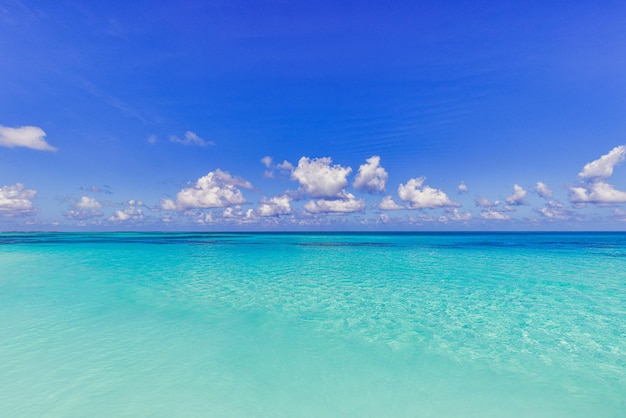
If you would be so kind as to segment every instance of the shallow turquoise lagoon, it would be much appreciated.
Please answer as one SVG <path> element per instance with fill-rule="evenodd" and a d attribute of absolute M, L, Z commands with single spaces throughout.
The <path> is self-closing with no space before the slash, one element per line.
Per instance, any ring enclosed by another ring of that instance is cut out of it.
<path fill-rule="evenodd" d="M 624 417 L 626 409 L 626 234 L 129 234 L 0 233 L 0 416 L 62 416 L 364 417 Z"/>

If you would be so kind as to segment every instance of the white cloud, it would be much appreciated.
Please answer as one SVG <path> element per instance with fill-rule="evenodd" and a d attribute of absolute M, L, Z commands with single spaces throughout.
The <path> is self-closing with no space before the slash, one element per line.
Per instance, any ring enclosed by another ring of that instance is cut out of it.
<path fill-rule="evenodd" d="M 481 212 L 481 218 L 487 220 L 509 220 L 510 216 L 507 215 L 492 209 L 490 209 Z"/>
<path fill-rule="evenodd" d="M 155 135 L 151 135 L 147 138 L 147 142 L 150 144 L 155 144 L 158 140 L 157 136 Z"/>
<path fill-rule="evenodd" d="M 405 184 L 400 184 L 398 188 L 398 195 L 400 199 L 411 203 L 411 208 L 415 209 L 460 206 L 459 204 L 450 200 L 446 194 L 446 193 L 441 190 L 432 188 L 430 186 L 424 185 L 425 177 L 411 179 Z"/>
<path fill-rule="evenodd" d="M 380 156 L 373 156 L 365 161 L 367 163 L 360 166 L 353 185 L 357 189 L 363 190 L 371 193 L 384 191 L 388 177 L 388 173 L 384 168 L 380 166 Z"/>
<path fill-rule="evenodd" d="M 458 191 L 459 193 L 463 193 L 468 191 L 468 186 L 463 182 L 461 182 L 458 187 Z"/>
<path fill-rule="evenodd" d="M 168 199 L 164 199 L 160 202 L 163 210 L 185 210 L 195 208 L 219 208 L 246 203 L 246 201 L 238 187 L 251 189 L 252 185 L 249 182 L 237 177 L 232 176 L 228 173 L 216 168 L 215 172 L 209 172 L 206 176 L 199 178 L 193 186 L 182 189 L 177 195 L 175 201 Z"/>
<path fill-rule="evenodd" d="M 550 200 L 545 206 L 537 211 L 545 217 L 552 220 L 569 220 L 572 216 L 572 212 L 564 208 L 564 206 L 559 202 L 555 200 Z"/>
<path fill-rule="evenodd" d="M 391 196 L 387 196 L 385 197 L 384 197 L 379 206 L 381 210 L 397 210 L 406 209 L 406 207 L 401 205 L 399 205 L 393 200 Z"/>
<path fill-rule="evenodd" d="M 285 195 L 280 196 L 276 196 L 269 199 L 263 199 L 257 209 L 259 216 L 264 217 L 270 217 L 274 216 L 291 214 L 292 210 L 290 204 L 291 199 Z"/>
<path fill-rule="evenodd" d="M 416 217 L 409 217 L 407 221 L 411 224 L 420 225 L 424 223 L 425 222 L 434 222 L 438 220 L 438 219 L 430 215 L 422 214 L 420 216 Z"/>
<path fill-rule="evenodd" d="M 622 203 L 626 203 L 626 192 L 617 190 L 611 185 L 602 181 L 596 181 L 598 182 L 593 182 L 585 187 L 574 187 L 570 188 L 571 193 L 570 196 L 571 203 L 590 203 L 599 204 Z"/>
<path fill-rule="evenodd" d="M 447 209 L 446 214 L 439 216 L 436 220 L 442 223 L 447 223 L 450 221 L 461 222 L 465 222 L 469 221 L 473 218 L 472 214 L 468 212 L 462 213 L 456 208 L 452 209 Z"/>
<path fill-rule="evenodd" d="M 209 141 L 205 140 L 200 137 L 195 133 L 191 131 L 186 131 L 184 135 L 184 139 L 179 138 L 175 136 L 170 136 L 170 142 L 184 145 L 189 146 L 204 146 L 215 145 L 214 141 Z"/>
<path fill-rule="evenodd" d="M 476 205 L 480 207 L 489 208 L 495 207 L 499 205 L 501 202 L 499 201 L 491 202 L 485 197 L 480 197 L 475 200 Z"/>
<path fill-rule="evenodd" d="M 541 182 L 537 182 L 536 186 L 535 187 L 535 192 L 541 197 L 547 198 L 552 196 L 552 191 L 545 183 Z"/>
<path fill-rule="evenodd" d="M 281 163 L 277 164 L 276 165 L 275 167 L 279 170 L 283 171 L 283 172 L 287 171 L 288 172 L 293 170 L 294 168 L 294 166 L 289 162 L 285 160 Z"/>
<path fill-rule="evenodd" d="M 234 208 L 232 207 L 226 207 L 223 212 L 222 215 L 223 218 L 237 218 L 242 216 L 242 212 L 240 207 L 238 206 Z"/>
<path fill-rule="evenodd" d="M 44 151 L 50 151 L 54 152 L 58 149 L 48 144 L 45 139 L 46 133 L 41 128 L 33 126 L 26 126 L 15 128 L 7 127 L 0 125 L 0 146 L 11 148 L 14 147 L 24 147 Z"/>
<path fill-rule="evenodd" d="M 101 203 L 96 200 L 96 199 L 86 196 L 81 196 L 80 200 L 76 203 L 76 207 L 80 209 L 97 209 L 101 207 Z"/>
<path fill-rule="evenodd" d="M 511 205 L 517 206 L 526 204 L 525 200 L 524 202 L 524 197 L 525 199 L 527 193 L 525 189 L 520 186 L 516 184 L 514 186 L 514 191 L 511 195 L 506 198 L 506 202 Z"/>
<path fill-rule="evenodd" d="M 73 208 L 69 210 L 64 215 L 67 219 L 78 220 L 85 220 L 99 217 L 104 214 L 99 210 L 102 206 L 100 202 L 93 198 L 86 196 L 82 196 L 79 200 L 73 204 Z"/>
<path fill-rule="evenodd" d="M 464 213 L 460 213 L 458 209 L 456 208 L 455 208 L 448 212 L 448 217 L 450 220 L 457 221 L 468 221 L 472 219 L 472 214 L 468 212 Z"/>
<path fill-rule="evenodd" d="M 144 206 L 142 201 L 131 200 L 125 203 L 126 207 L 121 210 L 116 210 L 114 214 L 109 219 L 109 221 L 116 222 L 121 222 L 129 220 L 139 221 L 144 219 L 143 209 L 140 207 Z"/>
<path fill-rule="evenodd" d="M 212 212 L 208 212 L 210 213 L 202 213 L 198 215 L 198 219 L 195 221 L 199 224 L 211 224 L 216 222 L 213 217 Z"/>
<path fill-rule="evenodd" d="M 332 200 L 322 199 L 307 202 L 304 206 L 305 210 L 311 213 L 349 213 L 359 211 L 365 209 L 365 202 L 361 199 L 356 199 L 354 195 L 350 193 L 345 193 L 343 198 Z"/>
<path fill-rule="evenodd" d="M 578 206 L 584 206 L 585 203 L 601 204 L 626 203 L 626 192 L 618 190 L 604 180 L 610 177 L 613 173 L 614 166 L 622 162 L 626 157 L 626 146 L 622 145 L 614 148 L 608 153 L 596 160 L 586 164 L 578 175 L 584 186 L 570 188 L 570 201 Z"/>
<path fill-rule="evenodd" d="M 578 175 L 582 179 L 605 179 L 613 175 L 613 167 L 626 159 L 626 145 L 622 145 L 616 147 L 606 154 L 600 157 L 600 158 L 585 165 L 582 170 Z"/>
<path fill-rule="evenodd" d="M 266 156 L 261 159 L 261 163 L 265 165 L 266 168 L 271 168 L 273 160 L 271 156 Z"/>
<path fill-rule="evenodd" d="M 171 199 L 162 199 L 161 202 L 161 208 L 165 210 L 176 210 L 176 203 Z"/>
<path fill-rule="evenodd" d="M 24 185 L 20 183 L 16 183 L 14 186 L 3 186 L 0 190 L 0 216 L 8 217 L 27 216 L 35 213 L 35 208 L 32 201 L 37 192 L 35 190 L 25 189 Z"/>
<path fill-rule="evenodd" d="M 349 167 L 344 168 L 338 165 L 331 166 L 332 159 L 327 157 L 311 159 L 307 157 L 303 157 L 299 160 L 298 165 L 292 173 L 292 179 L 298 181 L 306 193 L 312 197 L 317 198 L 341 198 L 344 193 L 343 189 L 348 185 L 347 176 L 353 170 Z"/>
<path fill-rule="evenodd" d="M 274 178 L 275 171 L 277 170 L 283 175 L 287 175 L 291 173 L 294 168 L 292 164 L 285 160 L 281 163 L 273 165 L 273 158 L 270 156 L 266 156 L 261 159 L 261 163 L 268 169 L 264 173 L 264 178 Z"/>
<path fill-rule="evenodd" d="M 109 221 L 112 221 L 119 222 L 128 220 L 131 216 L 125 212 L 121 210 L 117 210 L 109 219 Z"/>

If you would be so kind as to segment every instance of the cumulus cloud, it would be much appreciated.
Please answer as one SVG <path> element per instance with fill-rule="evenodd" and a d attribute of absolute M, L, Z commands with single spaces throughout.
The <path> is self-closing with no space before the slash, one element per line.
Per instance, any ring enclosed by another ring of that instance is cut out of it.
<path fill-rule="evenodd" d="M 342 198 L 344 194 L 344 189 L 348 184 L 347 176 L 351 173 L 352 169 L 349 167 L 343 167 L 339 165 L 331 165 L 332 159 L 327 157 L 311 159 L 307 157 L 302 157 L 299 161 L 297 166 L 292 173 L 292 179 L 298 181 L 305 192 L 310 196 L 314 198 Z"/>
<path fill-rule="evenodd" d="M 144 215 L 142 207 L 145 205 L 140 201 L 131 200 L 125 203 L 125 208 L 121 210 L 116 210 L 114 214 L 109 218 L 109 221 L 114 222 L 122 222 L 130 220 L 135 221 L 139 221 L 144 219 Z"/>
<path fill-rule="evenodd" d="M 622 145 L 614 148 L 608 153 L 600 157 L 600 158 L 585 165 L 578 176 L 583 186 L 570 188 L 570 202 L 583 206 L 586 203 L 600 204 L 626 203 L 626 192 L 618 190 L 605 181 L 613 174 L 614 167 L 626 159 L 626 146 Z"/>
<path fill-rule="evenodd" d="M 463 182 L 461 182 L 458 187 L 458 192 L 460 193 L 464 193 L 468 191 L 468 186 Z"/>
<path fill-rule="evenodd" d="M 0 125 L 0 146 L 11 148 L 16 147 L 24 147 L 37 150 L 54 152 L 58 149 L 48 144 L 45 139 L 46 133 L 41 128 L 34 126 L 26 126 L 15 128 L 7 127 Z"/>
<path fill-rule="evenodd" d="M 622 145 L 614 148 L 608 153 L 596 160 L 586 164 L 578 175 L 582 179 L 606 179 L 612 175 L 614 166 L 622 162 L 626 157 L 626 145 Z"/>
<path fill-rule="evenodd" d="M 76 220 L 85 220 L 94 218 L 102 216 L 103 214 L 100 210 L 102 204 L 95 199 L 87 196 L 81 196 L 81 198 L 73 204 L 73 208 L 69 210 L 64 215 L 67 219 Z"/>
<path fill-rule="evenodd" d="M 500 201 L 491 202 L 485 197 L 480 197 L 475 200 L 476 205 L 480 207 L 489 208 L 495 207 L 499 205 Z"/>
<path fill-rule="evenodd" d="M 553 220 L 567 220 L 571 218 L 573 214 L 570 210 L 565 209 L 563 205 L 559 202 L 555 200 L 549 200 L 546 206 L 538 210 L 538 212 L 548 219 Z"/>
<path fill-rule="evenodd" d="M 264 156 L 261 160 L 261 162 L 266 168 L 264 175 L 265 178 L 274 178 L 275 171 L 277 171 L 283 175 L 287 175 L 291 173 L 294 168 L 292 164 L 285 160 L 282 163 L 276 164 L 273 163 L 273 158 L 270 156 Z"/>
<path fill-rule="evenodd" d="M 247 180 L 232 176 L 228 173 L 216 168 L 215 172 L 209 172 L 206 176 L 199 178 L 195 184 L 189 187 L 183 189 L 177 193 L 175 201 L 171 199 L 163 199 L 161 202 L 161 208 L 165 210 L 184 210 L 196 208 L 219 208 L 242 204 L 246 201 L 239 187 L 251 190 L 252 186 Z"/>
<path fill-rule="evenodd" d="M 481 218 L 487 220 L 509 220 L 511 217 L 507 215 L 492 209 L 488 209 L 481 212 Z"/>
<path fill-rule="evenodd" d="M 461 206 L 456 202 L 454 202 L 449 199 L 445 192 L 439 189 L 435 189 L 429 186 L 424 185 L 425 177 L 411 179 L 405 184 L 400 184 L 398 188 L 398 195 L 401 200 L 411 203 L 410 207 L 414 209 L 432 208 L 456 206 Z"/>
<path fill-rule="evenodd" d="M 622 203 L 626 203 L 626 192 L 624 191 L 617 190 L 611 185 L 602 181 L 597 181 L 583 187 L 574 187 L 570 188 L 571 193 L 570 198 L 571 202 L 576 203 L 592 203 L 599 204 Z"/>
<path fill-rule="evenodd" d="M 547 198 L 552 196 L 552 191 L 545 183 L 538 181 L 534 189 L 537 194 L 541 197 Z"/>
<path fill-rule="evenodd" d="M 289 162 L 285 160 L 283 162 L 275 165 L 275 168 L 281 171 L 286 172 L 292 171 L 294 168 L 294 166 Z"/>
<path fill-rule="evenodd" d="M 198 216 L 198 220 L 197 218 L 196 223 L 201 224 L 212 224 L 216 222 L 213 217 L 212 212 L 207 212 L 209 213 L 200 213 Z"/>
<path fill-rule="evenodd" d="M 35 196 L 37 192 L 35 190 L 27 189 L 20 183 L 16 183 L 15 185 L 9 186 L 3 186 L 0 190 L 0 216 L 7 217 L 16 217 L 33 215 L 35 212 L 35 208 L 32 200 Z"/>
<path fill-rule="evenodd" d="M 468 221 L 472 219 L 472 214 L 468 212 L 464 213 L 462 213 L 456 208 L 455 208 L 451 210 L 448 210 L 448 216 L 447 214 L 448 219 L 452 220 L 453 221 Z"/>
<path fill-rule="evenodd" d="M 379 206 L 381 210 L 397 210 L 406 209 L 406 207 L 398 204 L 395 202 L 391 196 L 388 196 L 384 197 Z"/>
<path fill-rule="evenodd" d="M 332 200 L 324 199 L 320 199 L 308 202 L 304 205 L 304 209 L 308 212 L 313 213 L 336 213 L 334 214 L 349 213 L 359 211 L 365 209 L 365 202 L 361 199 L 356 199 L 354 195 L 350 193 L 345 193 L 342 199 L 336 199 Z"/>
<path fill-rule="evenodd" d="M 164 210 L 176 210 L 177 208 L 176 202 L 174 200 L 170 199 L 162 199 L 161 202 L 161 208 Z"/>
<path fill-rule="evenodd" d="M 170 142 L 175 143 L 181 144 L 187 146 L 203 146 L 216 145 L 213 141 L 204 140 L 195 133 L 191 131 L 186 131 L 182 139 L 175 136 L 170 136 Z"/>
<path fill-rule="evenodd" d="M 273 160 L 271 156 L 266 156 L 261 159 L 261 163 L 267 168 L 271 168 Z"/>
<path fill-rule="evenodd" d="M 226 207 L 222 213 L 222 218 L 237 218 L 242 216 L 243 214 L 240 206 L 236 206 L 238 207 Z"/>
<path fill-rule="evenodd" d="M 276 196 L 269 199 L 265 199 L 261 200 L 260 204 L 257 210 L 259 216 L 264 217 L 271 217 L 275 216 L 291 214 L 292 210 L 290 204 L 291 198 L 285 195 L 280 196 Z"/>
<path fill-rule="evenodd" d="M 117 210 L 109 219 L 109 221 L 118 222 L 127 221 L 130 217 L 130 215 L 126 213 L 127 212 L 121 210 Z"/>
<path fill-rule="evenodd" d="M 366 160 L 366 164 L 361 165 L 358 170 L 358 173 L 353 184 L 355 188 L 372 193 L 381 192 L 385 190 L 385 186 L 388 178 L 388 173 L 380 164 L 380 156 L 373 156 Z"/>
<path fill-rule="evenodd" d="M 510 205 L 517 206 L 526 204 L 525 200 L 524 200 L 527 194 L 526 190 L 522 187 L 516 184 L 514 186 L 514 190 L 512 194 L 506 198 L 506 202 Z"/>
<path fill-rule="evenodd" d="M 71 209 L 63 214 L 67 219 L 78 220 L 82 221 L 99 217 L 103 215 L 101 210 L 102 204 L 92 197 L 86 196 L 81 196 L 79 200 L 74 202 Z"/>
<path fill-rule="evenodd" d="M 96 199 L 86 196 L 82 196 L 78 202 L 76 203 L 76 207 L 82 209 L 97 209 L 101 207 L 101 203 L 96 200 Z"/>
<path fill-rule="evenodd" d="M 293 164 L 286 160 L 283 160 L 283 162 L 279 164 L 276 164 L 275 167 L 279 170 L 284 173 L 293 170 Z"/>

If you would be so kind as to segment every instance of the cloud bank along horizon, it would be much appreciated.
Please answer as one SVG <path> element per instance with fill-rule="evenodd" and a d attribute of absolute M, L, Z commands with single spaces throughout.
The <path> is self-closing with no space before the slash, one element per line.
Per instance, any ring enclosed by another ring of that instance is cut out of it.
<path fill-rule="evenodd" d="M 275 182 L 287 188 L 273 195 L 255 186 L 253 182 L 217 167 L 174 192 L 163 184 L 162 194 L 175 193 L 172 197 L 161 197 L 157 203 L 142 198 L 140 190 L 136 191 L 136 198 L 120 202 L 98 196 L 114 194 L 108 186 L 100 187 L 94 185 L 81 188 L 81 193 L 58 200 L 57 213 L 43 213 L 37 206 L 38 191 L 21 182 L 0 187 L 0 212 L 5 228 L 46 229 L 80 228 L 111 229 L 147 229 L 178 228 L 207 229 L 207 224 L 217 228 L 270 229 L 350 228 L 354 229 L 507 229 L 524 227 L 549 229 L 553 226 L 583 227 L 592 219 L 597 222 L 598 213 L 585 211 L 589 206 L 603 210 L 606 224 L 626 221 L 626 192 L 615 188 L 609 181 L 615 170 L 626 158 L 626 145 L 619 145 L 583 166 L 572 184 L 562 186 L 560 195 L 542 181 L 512 185 L 507 196 L 487 196 L 459 179 L 456 190 L 447 190 L 428 183 L 426 175 L 420 173 L 396 185 L 388 184 L 390 173 L 382 164 L 381 156 L 373 155 L 361 163 L 357 169 L 334 162 L 331 157 L 302 157 L 294 164 L 286 160 L 277 164 L 269 154 L 259 159 L 259 180 Z M 35 126 L 13 127 L 0 126 L 0 146 L 7 148 L 21 148 L 58 154 L 63 152 L 47 142 L 45 130 Z M 190 145 L 203 147 L 215 144 L 188 130 L 182 139 L 171 137 L 170 142 L 186 146 Z"/>
<path fill-rule="evenodd" d="M 626 87 L 626 2 L 573 2 L 559 4 L 516 2 L 356 2 L 240 1 L 217 2 L 177 1 L 92 2 L 0 1 L 0 230 L 406 230 L 624 230 L 626 225 L 624 150 Z"/>

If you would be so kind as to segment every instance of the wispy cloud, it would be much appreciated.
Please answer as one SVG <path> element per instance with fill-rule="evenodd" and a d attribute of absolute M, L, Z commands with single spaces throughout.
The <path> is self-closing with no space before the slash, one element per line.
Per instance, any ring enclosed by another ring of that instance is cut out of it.
<path fill-rule="evenodd" d="M 128 116 L 139 120 L 144 124 L 150 124 L 150 118 L 145 116 L 133 106 L 128 103 L 127 102 L 104 91 L 91 82 L 81 77 L 76 77 L 79 87 L 88 93 L 104 102 Z"/>
<path fill-rule="evenodd" d="M 202 146 L 200 147 L 216 145 L 213 141 L 205 140 L 200 137 L 194 132 L 190 131 L 186 131 L 183 138 L 180 138 L 176 136 L 170 136 L 170 142 L 179 144 L 187 146 Z M 152 143 L 156 142 L 156 139 L 152 142 L 149 140 L 153 137 L 148 138 L 148 142 Z"/>
<path fill-rule="evenodd" d="M 500 212 L 494 209 L 490 209 L 482 211 L 480 215 L 482 219 L 487 220 L 498 220 L 502 221 L 511 219 L 510 218 L 510 216 Z"/>

